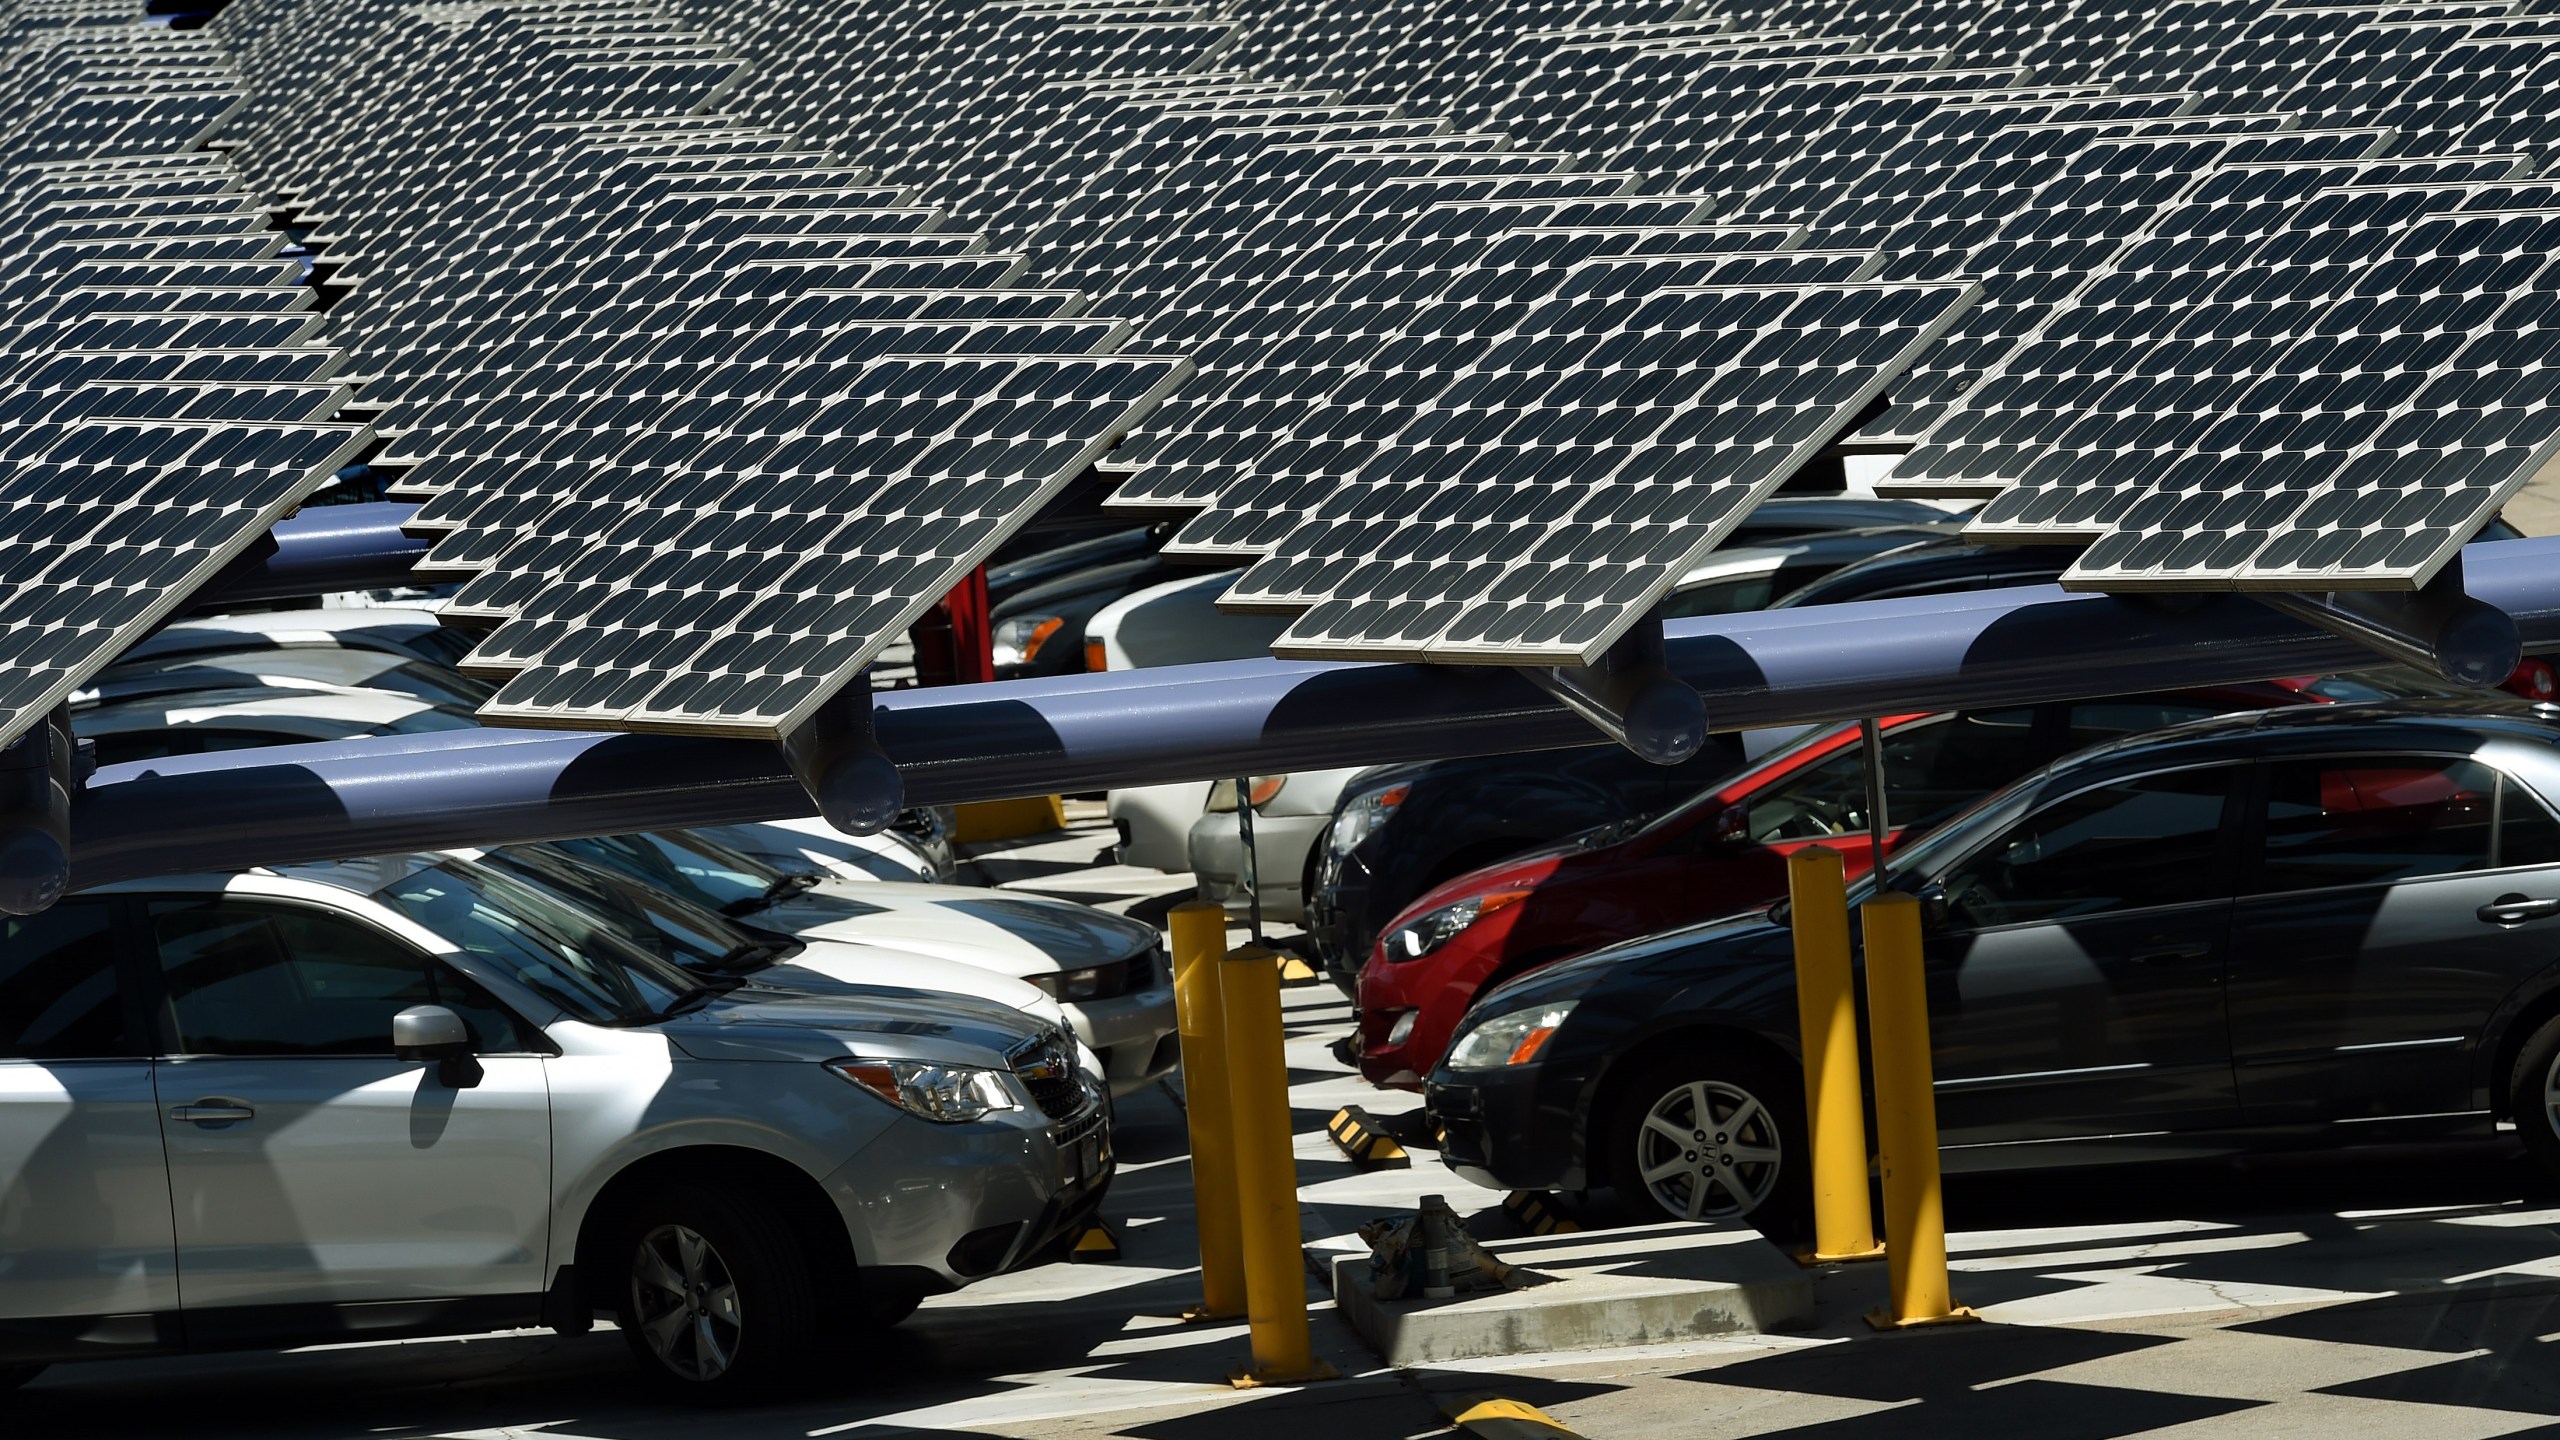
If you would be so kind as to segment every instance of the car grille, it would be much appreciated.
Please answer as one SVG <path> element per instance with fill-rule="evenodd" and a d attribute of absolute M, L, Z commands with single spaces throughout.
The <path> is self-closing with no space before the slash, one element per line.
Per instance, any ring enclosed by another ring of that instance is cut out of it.
<path fill-rule="evenodd" d="M 1084 1088 L 1073 1043 L 1059 1031 L 1018 1046 L 1006 1058 L 1044 1115 L 1054 1120 L 1075 1113 L 1084 1102 Z"/>

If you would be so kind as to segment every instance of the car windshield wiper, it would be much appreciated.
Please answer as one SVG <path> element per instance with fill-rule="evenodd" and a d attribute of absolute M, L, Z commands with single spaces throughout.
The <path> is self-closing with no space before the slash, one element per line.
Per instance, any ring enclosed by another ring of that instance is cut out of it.
<path fill-rule="evenodd" d="M 740 943 L 722 954 L 714 963 L 722 974 L 741 975 L 767 968 L 778 962 L 795 947 L 787 943 L 767 940 L 755 940 Z"/>
<path fill-rule="evenodd" d="M 803 893 L 817 886 L 823 877 L 814 873 L 798 872 L 778 876 L 760 895 L 734 901 L 722 907 L 723 915 L 735 916 L 756 912 Z"/>
<path fill-rule="evenodd" d="M 712 1000 L 739 987 L 743 982 L 735 978 L 726 978 L 714 983 L 707 983 L 694 986 L 668 1004 L 658 1015 L 662 1019 L 688 1013 L 701 1008 Z"/>

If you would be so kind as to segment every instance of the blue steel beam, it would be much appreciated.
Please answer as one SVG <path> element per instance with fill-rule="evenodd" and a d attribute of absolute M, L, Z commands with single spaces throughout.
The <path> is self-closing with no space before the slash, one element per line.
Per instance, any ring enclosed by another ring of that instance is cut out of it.
<path fill-rule="evenodd" d="M 409 573 L 429 545 L 402 532 L 399 526 L 414 514 L 416 506 L 395 501 L 310 507 L 272 527 L 268 542 L 254 547 L 206 585 L 190 603 L 190 608 L 319 595 L 335 591 L 385 588 L 414 583 Z"/>
<path fill-rule="evenodd" d="M 807 815 L 812 805 L 776 746 L 740 740 L 488 729 L 221 753 L 102 767 L 73 804 L 74 885 L 207 868 Z M 1515 671 L 1254 660 L 886 693 L 877 697 L 876 738 L 902 774 L 909 803 L 925 804 L 1591 744 L 1591 726 Z M 2373 664 L 2370 650 L 2235 594 L 2163 605 L 2035 587 L 1672 621 L 1665 626 L 1665 665 L 1699 690 L 1718 730 L 1822 722 L 1879 713 L 2027 702 L 2324 672 Z M 2560 538 L 2471 546 L 2464 561 L 2469 593 L 2515 617 L 2528 650 L 2560 647 Z"/>

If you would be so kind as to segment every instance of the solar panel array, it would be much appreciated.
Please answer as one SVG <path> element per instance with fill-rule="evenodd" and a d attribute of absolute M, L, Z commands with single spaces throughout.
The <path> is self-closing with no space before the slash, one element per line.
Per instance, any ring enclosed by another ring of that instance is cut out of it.
<path fill-rule="evenodd" d="M 448 619 L 486 630 L 467 664 L 502 683 L 483 715 L 510 723 L 774 737 L 801 724 L 1046 503 L 1100 484 L 1114 509 L 1177 521 L 1171 554 L 1244 568 L 1224 604 L 1291 615 L 1281 654 L 1493 664 L 1591 663 L 1762 499 L 1848 452 L 1893 455 L 1882 491 L 1984 503 L 1969 529 L 1986 540 L 2086 546 L 2067 583 L 2098 589 L 2416 587 L 2560 448 L 2544 367 L 2560 200 L 2533 180 L 2560 156 L 2560 22 L 2528 1 L 2018 0 L 746 0 L 236 0 L 168 25 L 127 0 L 0 3 L 0 283 L 11 287 L 0 461 L 16 490 L 0 552 L 14 579 L 0 739 L 15 733 L 339 469 L 360 460 L 417 509 L 427 576 L 459 583 Z"/>

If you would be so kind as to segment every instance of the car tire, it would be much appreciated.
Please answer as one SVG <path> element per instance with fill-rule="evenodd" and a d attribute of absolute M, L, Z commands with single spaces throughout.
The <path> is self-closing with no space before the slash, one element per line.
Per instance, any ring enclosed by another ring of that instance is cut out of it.
<path fill-rule="evenodd" d="M 638 1363 L 653 1384 L 673 1398 L 709 1405 L 760 1397 L 810 1373 L 807 1361 L 820 1330 L 820 1307 L 807 1248 L 783 1219 L 741 1202 L 722 1190 L 688 1184 L 640 1200 L 623 1216 L 613 1248 L 616 1319 Z"/>
<path fill-rule="evenodd" d="M 1607 1164 L 1592 1168 L 1610 1182 L 1625 1213 L 1642 1223 L 1682 1220 L 1740 1220 L 1775 1236 L 1798 1237 L 1810 1222 L 1810 1174 L 1800 1077 L 1777 1066 L 1742 1057 L 1663 1056 L 1643 1062 L 1613 1087 L 1611 1112 L 1601 1129 Z M 1689 1133 L 1676 1137 L 1666 1128 L 1674 1123 Z M 1702 1104 L 1710 1123 L 1698 1122 Z"/>
<path fill-rule="evenodd" d="M 870 1330 L 883 1331 L 893 1328 L 914 1314 L 921 1304 L 922 1295 L 873 1296 L 865 1301 L 862 1318 L 865 1326 Z"/>
<path fill-rule="evenodd" d="M 2510 1115 L 2529 1155 L 2549 1176 L 2560 1180 L 2560 1087 L 2560 1048 L 2560 1016 L 2553 1016 L 2536 1028 L 2521 1047 L 2509 1078 L 2507 1095 Z"/>
<path fill-rule="evenodd" d="M 7 1394 L 23 1386 L 45 1371 L 46 1365 L 33 1365 L 14 1367 L 0 1367 L 0 1394 Z"/>

